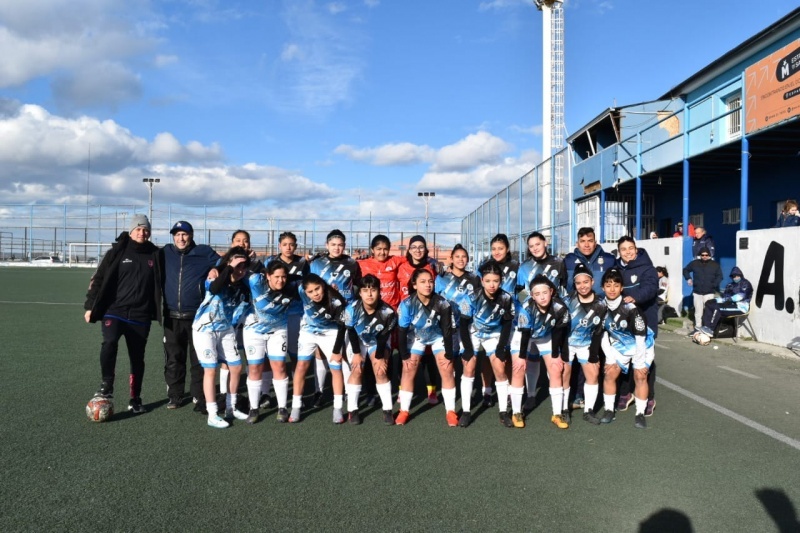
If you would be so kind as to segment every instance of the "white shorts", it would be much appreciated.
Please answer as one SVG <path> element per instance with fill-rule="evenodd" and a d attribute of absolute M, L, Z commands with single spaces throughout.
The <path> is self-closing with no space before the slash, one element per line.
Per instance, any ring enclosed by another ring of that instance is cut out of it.
<path fill-rule="evenodd" d="M 420 339 L 414 338 L 409 350 L 411 355 L 420 356 L 420 357 L 424 355 L 427 346 L 430 346 L 431 350 L 433 354 L 441 353 L 445 351 L 444 344 L 442 339 L 437 340 L 432 344 L 424 344 Z"/>
<path fill-rule="evenodd" d="M 577 359 L 580 364 L 587 364 L 589 361 L 590 346 L 585 346 L 577 347 L 569 346 L 570 356 L 570 361 Z"/>
<path fill-rule="evenodd" d="M 338 333 L 337 329 L 324 330 L 322 333 L 313 333 L 301 327 L 298 339 L 298 361 L 311 361 L 315 356 L 315 352 L 318 347 L 329 363 L 333 354 L 333 350 Z M 342 355 L 345 355 L 347 351 L 347 343 L 344 343 L 342 350 Z"/>
<path fill-rule="evenodd" d="M 495 355 L 497 350 L 499 341 L 499 337 L 496 337 L 484 339 L 480 339 L 473 334 L 471 338 L 475 354 L 482 349 L 485 351 L 487 358 Z"/>
<path fill-rule="evenodd" d="M 601 345 L 606 357 L 606 365 L 612 364 L 616 363 L 621 369 L 623 373 L 627 374 L 629 365 L 633 363 L 634 370 L 647 368 L 649 369 L 654 359 L 654 346 L 646 349 L 644 353 L 631 356 L 622 354 L 609 343 L 607 334 L 603 334 Z"/>
<path fill-rule="evenodd" d="M 217 368 L 220 362 L 224 362 L 231 366 L 237 366 L 241 365 L 241 359 L 237 350 L 236 343 L 236 334 L 233 328 L 223 331 L 201 332 L 197 331 L 193 331 L 193 343 L 197 354 L 198 360 L 203 368 Z"/>
<path fill-rule="evenodd" d="M 542 356 L 549 356 L 552 352 L 552 347 L 551 336 L 547 335 L 546 337 L 530 340 L 527 349 L 527 359 L 534 360 Z M 516 329 L 512 333 L 510 344 L 511 354 L 518 356 L 521 351 L 521 342 L 522 332 Z"/>
<path fill-rule="evenodd" d="M 253 328 L 245 328 L 243 335 L 246 356 L 249 364 L 263 364 L 266 356 L 272 361 L 285 362 L 287 350 L 287 330 L 281 329 L 268 333 L 259 333 Z"/>

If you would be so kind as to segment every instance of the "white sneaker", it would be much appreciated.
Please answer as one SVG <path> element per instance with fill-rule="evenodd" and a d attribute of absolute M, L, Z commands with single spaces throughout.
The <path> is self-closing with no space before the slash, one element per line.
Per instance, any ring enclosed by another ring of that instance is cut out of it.
<path fill-rule="evenodd" d="M 333 408 L 333 415 L 332 419 L 334 424 L 340 424 L 344 422 L 345 421 L 342 409 Z"/>
<path fill-rule="evenodd" d="M 208 426 L 215 428 L 228 428 L 230 424 L 226 421 L 217 415 L 213 415 L 208 417 Z"/>
<path fill-rule="evenodd" d="M 226 409 L 226 418 L 230 419 L 234 418 L 240 420 L 245 420 L 248 418 L 248 414 L 242 412 L 236 409 Z"/>

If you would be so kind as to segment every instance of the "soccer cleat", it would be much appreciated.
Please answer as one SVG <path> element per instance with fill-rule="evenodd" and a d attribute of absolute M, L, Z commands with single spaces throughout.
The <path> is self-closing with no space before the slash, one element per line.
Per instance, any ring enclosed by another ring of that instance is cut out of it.
<path fill-rule="evenodd" d="M 435 390 L 431 390 L 428 395 L 428 404 L 433 405 L 437 405 L 439 402 L 438 396 Z"/>
<path fill-rule="evenodd" d="M 324 396 L 322 392 L 317 392 L 314 394 L 312 406 L 314 408 L 320 408 L 324 407 L 325 403 L 325 401 Z"/>
<path fill-rule="evenodd" d="M 235 408 L 231 408 L 226 410 L 226 414 L 224 418 L 229 419 L 248 420 L 248 415 L 241 411 Z"/>
<path fill-rule="evenodd" d="M 113 399 L 113 384 L 106 382 L 102 382 L 100 388 L 95 392 L 94 396 L 109 399 Z"/>
<path fill-rule="evenodd" d="M 553 414 L 550 421 L 560 429 L 569 429 L 569 423 L 565 420 L 561 414 Z"/>
<path fill-rule="evenodd" d="M 652 416 L 656 405 L 656 401 L 653 399 L 648 399 L 647 404 L 644 413 L 644 417 L 648 417 Z"/>
<path fill-rule="evenodd" d="M 343 412 L 341 408 L 334 408 L 333 411 L 332 420 L 334 424 L 340 424 L 344 422 L 345 418 Z"/>
<path fill-rule="evenodd" d="M 646 429 L 647 427 L 646 419 L 644 414 L 637 414 L 635 417 L 635 427 L 638 429 Z"/>
<path fill-rule="evenodd" d="M 129 403 L 128 410 L 136 414 L 140 414 L 145 412 L 144 406 L 143 406 L 141 398 L 132 398 Z"/>
<path fill-rule="evenodd" d="M 512 416 L 512 420 L 514 428 L 524 428 L 525 426 L 525 421 L 524 417 L 522 413 L 514 413 Z"/>
<path fill-rule="evenodd" d="M 511 417 L 508 412 L 501 412 L 499 416 L 501 424 L 503 424 L 505 427 L 510 428 L 514 427 L 513 421 L 512 421 Z"/>
<path fill-rule="evenodd" d="M 589 423 L 594 425 L 598 425 L 601 423 L 600 419 L 595 416 L 591 411 L 585 411 L 583 414 L 583 420 Z"/>
<path fill-rule="evenodd" d="M 585 402 L 584 398 L 580 396 L 576 396 L 573 401 L 572 404 L 572 408 L 575 409 L 583 409 L 585 406 Z"/>
<path fill-rule="evenodd" d="M 398 425 L 404 425 L 408 422 L 410 417 L 410 413 L 407 411 L 403 410 L 399 411 L 395 419 L 395 424 Z"/>
<path fill-rule="evenodd" d="M 257 409 L 250 409 L 246 421 L 247 424 L 254 424 L 257 422 L 259 415 L 259 410 Z"/>
<path fill-rule="evenodd" d="M 631 404 L 634 403 L 634 398 L 632 394 L 628 393 L 629 394 L 620 395 L 616 407 L 616 411 L 626 411 Z"/>
<path fill-rule="evenodd" d="M 460 427 L 465 428 L 469 426 L 471 422 L 471 413 L 467 411 L 468 412 L 463 412 L 460 418 L 459 419 L 458 424 Z"/>
<path fill-rule="evenodd" d="M 294 408 L 291 410 L 291 414 L 288 420 L 288 422 L 292 423 L 296 423 L 300 421 L 301 417 L 301 409 L 299 408 Z"/>
<path fill-rule="evenodd" d="M 231 425 L 228 422 L 216 415 L 208 417 L 208 426 L 215 428 L 227 428 Z"/>
<path fill-rule="evenodd" d="M 563 410 L 562 411 L 561 415 L 564 420 L 569 424 L 571 423 L 571 416 L 569 410 L 565 410 L 567 409 Z"/>
<path fill-rule="evenodd" d="M 181 398 L 177 397 L 169 397 L 167 405 L 167 409 L 173 410 L 179 408 L 181 404 Z"/>
<path fill-rule="evenodd" d="M 527 397 L 525 402 L 523 406 L 523 411 L 526 412 L 531 412 L 536 406 L 536 400 L 535 396 L 531 396 Z"/>
<path fill-rule="evenodd" d="M 493 398 L 491 394 L 484 394 L 483 397 L 482 404 L 484 408 L 490 408 L 494 406 Z"/>
<path fill-rule="evenodd" d="M 458 425 L 459 421 L 458 416 L 455 412 L 451 410 L 446 412 L 446 420 L 449 427 L 455 427 Z"/>
<path fill-rule="evenodd" d="M 360 425 L 362 421 L 360 416 L 358 410 L 353 410 L 355 411 L 350 411 L 348 415 L 348 420 L 349 424 L 354 425 Z"/>
<path fill-rule="evenodd" d="M 604 414 L 603 415 L 598 421 L 602 424 L 608 424 L 614 421 L 615 419 L 615 415 L 614 411 L 605 410 Z"/>
<path fill-rule="evenodd" d="M 281 423 L 285 423 L 289 421 L 289 413 L 287 409 L 285 408 L 279 408 L 278 412 L 276 416 L 277 421 Z"/>
<path fill-rule="evenodd" d="M 385 425 L 389 425 L 390 426 L 395 424 L 394 416 L 392 410 L 384 410 L 383 413 L 383 420 Z"/>

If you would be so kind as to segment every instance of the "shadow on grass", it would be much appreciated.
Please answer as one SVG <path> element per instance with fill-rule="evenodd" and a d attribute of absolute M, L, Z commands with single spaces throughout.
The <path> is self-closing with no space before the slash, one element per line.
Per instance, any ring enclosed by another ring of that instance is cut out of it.
<path fill-rule="evenodd" d="M 800 531 L 800 522 L 793 504 L 786 494 L 781 490 L 767 488 L 755 491 L 756 496 L 775 523 L 780 533 L 792 533 Z"/>
<path fill-rule="evenodd" d="M 674 509 L 667 508 L 658 511 L 640 523 L 639 532 L 642 533 L 691 533 L 694 531 L 689 517 L 682 512 Z"/>

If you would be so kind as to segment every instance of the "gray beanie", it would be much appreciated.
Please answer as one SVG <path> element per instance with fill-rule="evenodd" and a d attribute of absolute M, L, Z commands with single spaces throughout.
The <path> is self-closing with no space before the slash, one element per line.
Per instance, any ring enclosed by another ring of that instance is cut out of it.
<path fill-rule="evenodd" d="M 136 214 L 132 217 L 129 228 L 129 233 L 138 227 L 143 226 L 149 231 L 151 231 L 151 225 L 146 215 L 142 214 Z"/>

